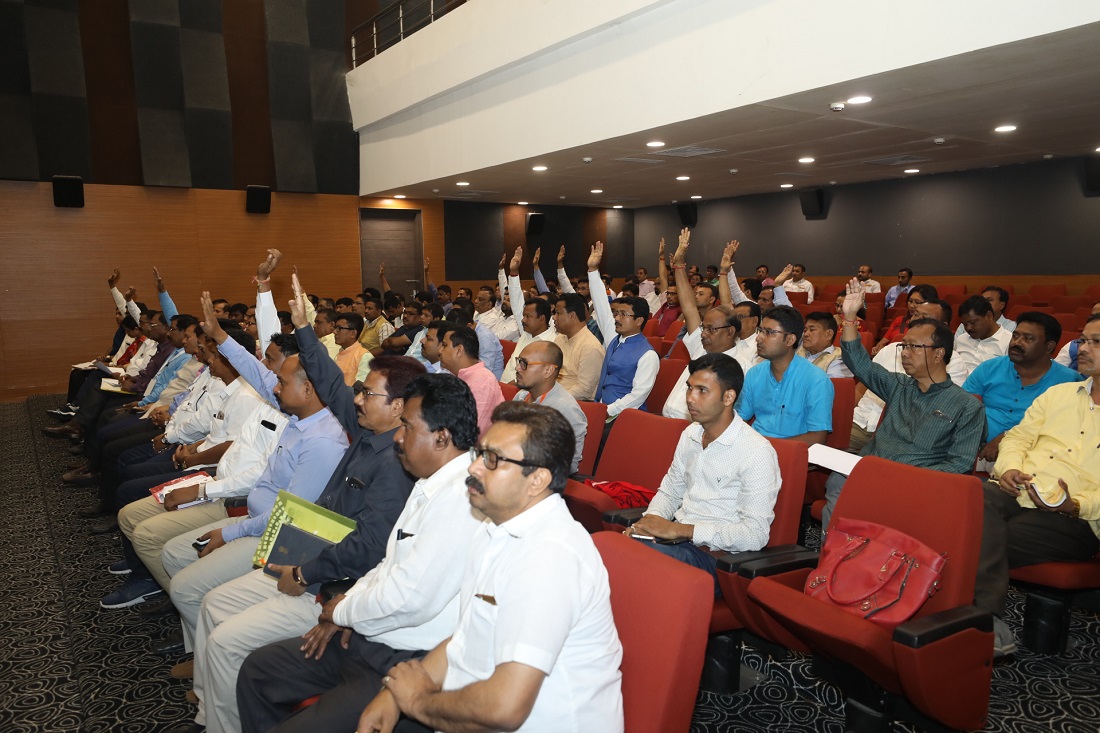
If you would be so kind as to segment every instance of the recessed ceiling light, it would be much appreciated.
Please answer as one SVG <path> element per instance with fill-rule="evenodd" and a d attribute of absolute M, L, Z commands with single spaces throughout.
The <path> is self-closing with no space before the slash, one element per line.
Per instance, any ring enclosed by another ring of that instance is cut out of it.
<path fill-rule="evenodd" d="M 864 95 L 859 95 L 851 98 L 847 99 L 847 103 L 852 104 L 863 104 L 872 101 L 872 97 Z"/>
<path fill-rule="evenodd" d="M 603 189 L 592 189 L 589 193 L 595 194 L 599 194 L 603 193 Z"/>
<path fill-rule="evenodd" d="M 995 132 L 1011 132 L 1016 130 L 1018 128 L 1014 125 L 1002 125 L 995 128 Z"/>
<path fill-rule="evenodd" d="M 693 195 L 689 198 L 694 199 L 700 199 L 703 197 L 700 195 Z"/>
<path fill-rule="evenodd" d="M 405 199 L 406 197 L 406 195 L 400 194 L 394 196 L 395 199 Z"/>
<path fill-rule="evenodd" d="M 919 169 L 915 169 L 911 168 L 912 169 L 906 169 L 905 168 L 904 173 L 909 174 L 915 174 L 920 172 Z"/>
<path fill-rule="evenodd" d="M 785 189 L 788 188 L 792 188 L 793 186 L 793 184 L 787 183 L 783 184 L 782 183 L 780 187 Z"/>
<path fill-rule="evenodd" d="M 611 208 L 616 209 L 621 209 L 624 207 L 621 205 L 615 205 Z"/>
<path fill-rule="evenodd" d="M 547 170 L 547 166 L 543 165 L 537 165 L 532 167 L 532 170 L 536 172 L 540 172 L 545 171 Z"/>
<path fill-rule="evenodd" d="M 1098 147 L 1095 152 L 1100 152 L 1100 147 Z"/>
<path fill-rule="evenodd" d="M 651 141 L 647 143 L 647 147 L 651 147 L 655 148 L 662 147 L 666 144 L 661 141 Z"/>
<path fill-rule="evenodd" d="M 458 186 L 470 186 L 469 182 L 464 181 L 460 181 L 455 184 Z"/>
<path fill-rule="evenodd" d="M 524 206 L 528 206 L 528 202 L 526 201 L 520 201 L 519 200 L 518 205 Z"/>
<path fill-rule="evenodd" d="M 815 162 L 815 158 L 806 156 L 808 157 L 803 157 L 798 159 L 799 163 L 807 164 Z"/>
<path fill-rule="evenodd" d="M 680 176 L 676 177 L 677 182 L 678 181 L 685 181 L 690 180 L 689 176 L 683 175 L 685 176 Z"/>

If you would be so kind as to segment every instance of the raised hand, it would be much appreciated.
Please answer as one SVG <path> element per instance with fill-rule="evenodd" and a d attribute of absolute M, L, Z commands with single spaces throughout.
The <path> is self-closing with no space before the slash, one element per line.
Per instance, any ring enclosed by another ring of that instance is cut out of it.
<path fill-rule="evenodd" d="M 136 296 L 137 290 L 131 285 L 123 294 L 126 301 L 132 301 Z"/>
<path fill-rule="evenodd" d="M 214 308 L 211 296 L 209 291 L 203 291 L 200 301 L 203 314 L 203 318 L 200 322 L 200 326 L 205 334 L 220 344 L 223 343 L 228 336 L 221 327 L 214 312 Z"/>
<path fill-rule="evenodd" d="M 659 243 L 659 249 L 658 254 L 659 258 L 663 258 L 666 250 L 666 245 L 665 240 L 662 236 Z"/>
<path fill-rule="evenodd" d="M 505 266 L 507 259 L 507 252 L 503 252 L 498 265 L 498 270 L 503 270 Z"/>
<path fill-rule="evenodd" d="M 162 293 L 166 292 L 166 286 L 162 277 L 159 272 L 158 268 L 154 265 L 153 270 L 157 292 Z"/>
<path fill-rule="evenodd" d="M 737 240 L 732 240 L 724 248 L 720 263 L 720 274 L 726 275 L 733 266 L 736 253 L 739 248 L 740 244 Z"/>
<path fill-rule="evenodd" d="M 513 256 L 509 264 L 509 274 L 512 276 L 518 276 L 519 272 L 519 268 L 522 261 L 522 256 L 523 252 L 522 247 L 517 247 Z"/>
<path fill-rule="evenodd" d="M 424 257 L 424 265 L 423 270 L 426 276 L 428 275 L 430 268 L 430 261 L 428 257 Z"/>
<path fill-rule="evenodd" d="M 533 269 L 537 270 L 540 258 L 541 248 L 536 248 L 536 249 L 532 257 L 532 261 Z"/>
<path fill-rule="evenodd" d="M 385 270 L 384 263 L 380 263 L 379 268 L 379 276 L 381 277 L 385 277 Z"/>
<path fill-rule="evenodd" d="M 793 272 L 793 264 L 787 264 L 778 276 L 774 280 L 774 285 L 781 285 L 787 281 L 791 276 Z"/>
<path fill-rule="evenodd" d="M 302 328 L 310 324 L 306 312 L 305 302 L 306 296 L 305 292 L 301 286 L 296 265 L 292 275 L 292 285 L 293 297 L 288 303 L 290 310 L 292 323 L 297 328 Z"/>
<path fill-rule="evenodd" d="M 598 271 L 603 256 L 604 246 L 602 242 L 597 241 L 592 248 L 587 261 L 588 271 Z"/>
<path fill-rule="evenodd" d="M 114 268 L 109 276 L 107 281 L 109 288 L 116 288 L 121 276 L 119 268 Z"/>
<path fill-rule="evenodd" d="M 557 254 L 556 260 L 557 268 L 561 270 L 564 266 L 565 256 L 565 246 L 562 244 Z"/>
<path fill-rule="evenodd" d="M 683 267 L 686 263 L 686 254 L 690 244 L 690 230 L 686 227 L 681 230 L 679 237 L 677 248 L 672 258 L 672 267 Z"/>
<path fill-rule="evenodd" d="M 847 285 L 847 289 L 845 298 L 842 304 L 842 314 L 845 321 L 855 321 L 858 317 L 859 310 L 863 307 L 864 301 L 864 293 L 857 278 L 852 278 Z"/>
<path fill-rule="evenodd" d="M 256 276 L 258 281 L 265 281 L 269 279 L 271 274 L 277 267 L 282 257 L 282 253 L 276 249 L 266 249 L 267 255 L 264 261 L 257 266 Z"/>

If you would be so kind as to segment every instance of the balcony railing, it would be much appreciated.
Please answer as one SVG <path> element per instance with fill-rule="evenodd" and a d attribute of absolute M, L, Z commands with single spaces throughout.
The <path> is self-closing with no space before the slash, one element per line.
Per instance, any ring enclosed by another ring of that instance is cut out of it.
<path fill-rule="evenodd" d="M 466 2 L 468 0 L 400 0 L 354 29 L 351 35 L 351 51 L 353 68 L 372 58 Z"/>

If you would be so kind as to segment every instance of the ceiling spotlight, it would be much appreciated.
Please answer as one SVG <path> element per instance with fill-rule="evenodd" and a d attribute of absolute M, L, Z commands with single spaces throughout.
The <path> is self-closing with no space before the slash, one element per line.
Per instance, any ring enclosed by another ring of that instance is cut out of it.
<path fill-rule="evenodd" d="M 812 157 L 803 157 L 798 159 L 799 164 L 800 163 L 807 164 L 815 162 L 815 159 Z"/>
<path fill-rule="evenodd" d="M 677 176 L 676 179 L 678 181 L 685 181 L 690 180 L 689 176 L 684 175 L 682 176 Z"/>
<path fill-rule="evenodd" d="M 873 100 L 870 96 L 863 95 L 859 95 L 851 98 L 847 99 L 847 103 L 852 104 L 864 104 Z"/>
<path fill-rule="evenodd" d="M 995 128 L 994 131 L 1003 133 L 1015 131 L 1018 128 L 1014 125 L 1002 125 Z"/>
<path fill-rule="evenodd" d="M 599 194 L 603 193 L 603 189 L 592 189 L 589 193 L 595 194 Z"/>
<path fill-rule="evenodd" d="M 700 199 L 703 197 L 700 195 L 693 195 L 689 198 L 694 199 Z"/>
<path fill-rule="evenodd" d="M 915 169 L 911 168 L 912 169 L 906 169 L 905 168 L 904 173 L 909 174 L 915 174 L 920 172 L 919 169 Z"/>
<path fill-rule="evenodd" d="M 547 170 L 547 166 L 542 165 L 532 166 L 532 170 L 536 172 L 542 172 Z"/>
<path fill-rule="evenodd" d="M 615 205 L 611 208 L 616 209 L 621 209 L 624 207 L 621 205 Z"/>
<path fill-rule="evenodd" d="M 394 196 L 395 199 L 405 199 L 406 197 L 406 195 L 400 194 Z"/>
<path fill-rule="evenodd" d="M 1098 147 L 1095 152 L 1100 152 L 1100 147 Z"/>
<path fill-rule="evenodd" d="M 662 147 L 666 144 L 661 141 L 651 141 L 647 143 L 647 147 L 656 148 Z"/>
<path fill-rule="evenodd" d="M 471 185 L 469 183 L 469 182 L 464 181 L 460 181 L 456 183 L 456 185 L 462 187 Z"/>
<path fill-rule="evenodd" d="M 520 201 L 519 200 L 518 205 L 523 206 L 527 206 L 529 202 L 525 201 Z"/>
<path fill-rule="evenodd" d="M 784 188 L 784 189 L 793 187 L 793 184 L 787 183 L 780 185 L 780 188 Z"/>

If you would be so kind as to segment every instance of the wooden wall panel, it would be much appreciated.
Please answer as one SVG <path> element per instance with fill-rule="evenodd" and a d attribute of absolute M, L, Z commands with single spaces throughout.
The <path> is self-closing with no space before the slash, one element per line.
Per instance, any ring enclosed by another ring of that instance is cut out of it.
<path fill-rule="evenodd" d="M 233 301 L 254 302 L 254 288 L 250 279 L 267 246 L 284 251 L 284 264 L 275 278 L 277 300 L 289 299 L 290 265 L 297 264 L 310 290 L 355 293 L 359 279 L 358 197 L 330 195 L 273 194 L 271 215 L 245 214 L 244 192 L 100 185 L 85 185 L 85 209 L 55 209 L 49 183 L 0 182 L 0 255 L 5 263 L 4 287 L 0 289 L 0 400 L 11 401 L 32 393 L 63 391 L 71 364 L 99 354 L 109 346 L 113 330 L 113 307 L 104 282 L 112 266 L 123 270 L 122 286 L 135 285 L 139 299 L 156 308 L 151 268 L 158 266 L 180 311 L 197 314 L 201 289 Z"/>

